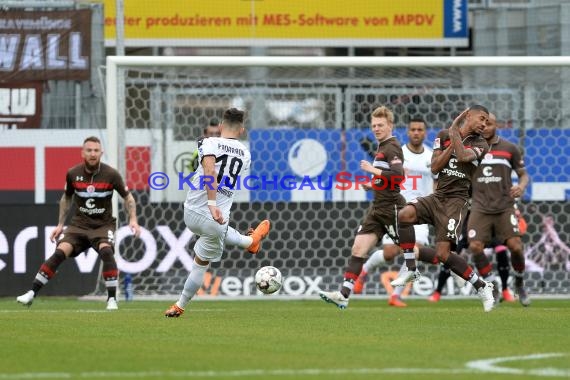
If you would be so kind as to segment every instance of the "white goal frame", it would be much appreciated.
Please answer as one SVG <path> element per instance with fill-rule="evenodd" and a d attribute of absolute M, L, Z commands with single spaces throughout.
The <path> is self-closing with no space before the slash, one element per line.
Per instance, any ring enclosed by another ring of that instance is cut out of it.
<path fill-rule="evenodd" d="M 534 66 L 541 67 L 570 66 L 570 57 L 560 56 L 542 56 L 460 57 L 453 56 L 421 57 L 279 57 L 267 57 L 249 56 L 245 57 L 225 56 L 178 56 L 174 57 L 154 56 L 108 56 L 106 60 L 106 123 L 108 134 L 108 138 L 106 150 L 108 163 L 114 167 L 119 167 L 118 152 L 118 144 L 119 132 L 117 124 L 120 106 L 118 92 L 124 79 L 118 76 L 121 68 L 128 67 L 139 67 L 162 66 L 166 67 L 191 66 L 230 67 L 234 66 L 249 67 L 261 66 L 270 67 L 288 66 L 311 67 L 518 67 Z"/>

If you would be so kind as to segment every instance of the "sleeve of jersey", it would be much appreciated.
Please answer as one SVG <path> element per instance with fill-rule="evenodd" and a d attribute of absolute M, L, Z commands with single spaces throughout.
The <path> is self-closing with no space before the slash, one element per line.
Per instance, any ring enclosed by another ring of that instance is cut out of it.
<path fill-rule="evenodd" d="M 432 148 L 434 151 L 437 150 L 444 150 L 443 143 L 445 140 L 445 134 L 444 130 L 441 130 L 437 135 L 435 139 L 434 140 Z"/>
<path fill-rule="evenodd" d="M 525 169 L 525 164 L 520 151 L 518 147 L 517 146 L 513 146 L 512 153 L 512 168 L 515 170 L 521 169 Z"/>
<path fill-rule="evenodd" d="M 389 182 L 392 177 L 403 177 L 404 172 L 403 163 L 403 155 L 401 150 L 393 149 L 388 149 L 385 153 L 385 157 L 388 164 L 388 168 L 382 168 L 382 176 L 386 178 Z"/>
<path fill-rule="evenodd" d="M 198 145 L 198 151 L 200 163 L 202 161 L 203 157 L 208 156 L 216 156 L 217 150 L 217 148 L 214 140 L 210 138 L 204 138 Z"/>
<path fill-rule="evenodd" d="M 129 194 L 129 190 L 124 181 L 122 177 L 117 170 L 116 172 L 115 170 L 114 188 L 120 195 L 120 196 L 124 198 Z"/>
<path fill-rule="evenodd" d="M 430 159 L 427 164 L 427 165 L 431 173 L 431 157 L 433 156 L 433 152 L 430 148 Z M 438 174 L 431 174 L 431 178 L 435 181 L 438 179 Z"/>
<path fill-rule="evenodd" d="M 73 184 L 69 170 L 66 175 L 65 192 L 65 194 L 68 196 L 72 196 L 74 193 L 74 189 Z"/>

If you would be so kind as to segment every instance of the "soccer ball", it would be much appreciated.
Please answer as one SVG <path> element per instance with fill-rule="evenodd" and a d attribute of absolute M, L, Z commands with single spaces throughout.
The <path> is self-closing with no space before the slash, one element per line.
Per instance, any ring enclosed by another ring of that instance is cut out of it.
<path fill-rule="evenodd" d="M 276 268 L 272 266 L 264 266 L 257 271 L 255 275 L 255 281 L 257 289 L 265 294 L 272 294 L 276 292 L 281 288 L 282 284 L 282 275 L 280 271 Z"/>

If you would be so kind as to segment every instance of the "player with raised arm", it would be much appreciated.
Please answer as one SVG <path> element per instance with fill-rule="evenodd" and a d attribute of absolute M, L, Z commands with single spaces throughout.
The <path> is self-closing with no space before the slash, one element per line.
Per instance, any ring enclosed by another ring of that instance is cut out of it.
<path fill-rule="evenodd" d="M 493 290 L 493 284 L 482 281 L 464 259 L 460 255 L 451 252 L 451 243 L 456 242 L 467 208 L 473 175 L 482 158 L 488 150 L 488 145 L 480 135 L 486 125 L 489 113 L 487 109 L 480 105 L 474 105 L 463 111 L 453 122 L 449 129 L 445 129 L 439 132 L 434 142 L 431 172 L 438 175 L 438 182 L 437 187 L 433 194 L 415 199 L 406 205 L 399 213 L 399 221 L 405 223 L 423 224 L 427 223 L 433 225 L 435 229 L 436 252 L 440 262 L 447 264 L 452 271 L 473 285 L 482 301 L 485 312 L 491 311 L 494 305 Z M 404 274 L 390 283 L 394 286 L 403 286 L 409 281 L 409 277 Z"/>
<path fill-rule="evenodd" d="M 339 291 L 319 291 L 319 295 L 324 301 L 334 304 L 341 309 L 345 309 L 348 305 L 351 292 L 371 249 L 382 239 L 383 235 L 388 234 L 395 242 L 399 242 L 400 247 L 403 251 L 407 266 L 417 279 L 421 276 L 417 271 L 414 251 L 415 237 L 413 225 L 397 224 L 397 211 L 405 205 L 405 199 L 400 193 L 400 184 L 404 181 L 403 158 L 402 148 L 396 138 L 392 135 L 394 119 L 394 114 L 387 107 L 381 106 L 373 111 L 371 117 L 371 128 L 379 144 L 373 164 L 363 160 L 360 164 L 360 168 L 372 176 L 372 180 L 366 188 L 374 191 L 374 198 L 362 223 L 359 227 L 351 250 L 351 254 L 346 267 L 342 284 Z"/>
<path fill-rule="evenodd" d="M 91 247 L 96 250 L 103 263 L 102 275 L 107 289 L 107 310 L 117 310 L 116 291 L 119 273 L 114 256 L 114 237 L 116 226 L 116 221 L 112 214 L 112 199 L 114 191 L 118 192 L 124 200 L 125 208 L 129 217 L 129 226 L 136 237 L 140 234 L 140 228 L 137 221 L 135 200 L 125 184 L 120 174 L 112 167 L 100 161 L 103 153 L 100 140 L 94 136 L 84 139 L 81 154 L 84 162 L 71 168 L 67 171 L 65 190 L 60 200 L 58 224 L 49 237 L 53 243 L 59 238 L 54 254 L 42 264 L 32 284 L 32 289 L 17 298 L 18 302 L 29 307 L 40 290 L 56 273 L 59 267 L 67 258 L 76 256 Z M 76 207 L 69 226 L 64 232 L 64 224 L 73 202 Z"/>
<path fill-rule="evenodd" d="M 431 194 L 434 187 L 434 179 L 430 168 L 431 164 L 432 150 L 424 144 L 427 128 L 425 121 L 421 118 L 417 117 L 411 119 L 408 124 L 407 131 L 408 141 L 402 148 L 404 159 L 403 165 L 406 179 L 402 184 L 401 193 L 407 201 Z M 393 259 L 400 254 L 400 249 L 387 234 L 383 236 L 382 243 L 382 248 L 373 252 L 365 263 L 361 272 L 354 286 L 354 294 L 362 293 L 367 276 L 372 270 Z M 437 258 L 434 249 L 426 247 L 429 243 L 429 230 L 427 224 L 414 226 L 419 260 L 433 263 Z M 388 302 L 389 306 L 402 307 L 407 306 L 400 297 L 405 287 L 396 287 L 390 296 Z"/>
<path fill-rule="evenodd" d="M 229 225 L 230 213 L 236 191 L 235 186 L 241 174 L 248 170 L 251 162 L 251 155 L 247 147 L 237 139 L 244 133 L 244 111 L 232 108 L 225 111 L 220 125 L 221 137 L 209 137 L 199 141 L 199 166 L 192 180 L 193 187 L 188 191 L 184 206 L 184 220 L 187 227 L 194 233 L 200 236 L 194 247 L 195 254 L 191 269 L 178 301 L 165 311 L 165 317 L 178 317 L 183 314 L 186 306 L 201 287 L 210 262 L 216 262 L 221 260 L 225 244 L 236 245 L 255 255 L 260 249 L 261 241 L 268 235 L 271 223 L 267 220 L 262 221 L 254 230 L 250 230 L 248 235 L 242 235 Z"/>
<path fill-rule="evenodd" d="M 531 301 L 524 286 L 525 259 L 517 215 L 515 208 L 515 198 L 521 197 L 529 182 L 529 178 L 519 148 L 514 144 L 499 137 L 496 133 L 496 119 L 494 114 L 490 114 L 488 120 L 481 134 L 486 140 L 490 147 L 474 174 L 472 206 L 467 229 L 467 235 L 470 251 L 480 272 L 491 266 L 484 253 L 485 244 L 489 244 L 495 239 L 500 243 L 505 243 L 511 253 L 511 261 L 515 274 L 515 292 L 523 306 L 529 306 Z M 513 185 L 511 175 L 513 171 L 517 174 L 519 180 L 518 184 Z"/>

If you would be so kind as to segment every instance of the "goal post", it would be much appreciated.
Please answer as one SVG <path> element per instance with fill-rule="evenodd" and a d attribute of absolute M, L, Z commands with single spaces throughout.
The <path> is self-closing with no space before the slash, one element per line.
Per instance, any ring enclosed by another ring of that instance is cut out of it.
<path fill-rule="evenodd" d="M 117 256 L 120 272 L 132 273 L 136 296 L 172 296 L 180 293 L 191 262 L 193 237 L 183 224 L 182 204 L 187 190 L 184 180 L 190 154 L 197 148 L 196 140 L 211 119 L 220 119 L 224 109 L 233 106 L 247 110 L 247 143 L 252 153 L 251 174 L 258 182 L 244 183 L 237 194 L 231 224 L 242 232 L 266 217 L 273 221 L 273 230 L 260 255 L 251 257 L 229 246 L 221 263 L 212 264 L 200 296 L 256 296 L 252 277 L 256 269 L 267 264 L 280 268 L 285 279 L 281 294 L 292 296 L 313 296 L 318 288 L 334 288 L 340 282 L 355 232 L 371 197 L 358 188 L 338 189 L 338 173 L 360 174 L 358 162 L 369 157 L 363 147 L 372 136 L 369 130 L 370 112 L 378 105 L 387 105 L 395 112 L 395 136 L 405 142 L 405 126 L 411 118 L 421 116 L 429 125 L 425 144 L 430 147 L 438 130 L 447 127 L 460 110 L 479 102 L 497 115 L 500 135 L 518 144 L 523 150 L 532 182 L 520 205 L 530 225 L 525 240 L 529 289 L 533 294 L 568 295 L 570 273 L 567 220 L 570 209 L 566 201 L 570 188 L 570 172 L 566 161 L 570 151 L 570 57 L 174 57 L 108 56 L 106 65 L 107 161 L 124 175 L 137 200 L 143 233 L 138 240 L 129 236 L 124 211 L 118 206 Z M 386 285 L 398 269 L 400 260 L 373 273 L 364 292 L 370 296 L 385 296 L 391 289 Z M 421 266 L 425 277 L 409 293 L 421 297 L 429 295 L 437 279 L 438 266 Z M 468 294 L 449 283 L 445 291 L 455 297 Z"/>

